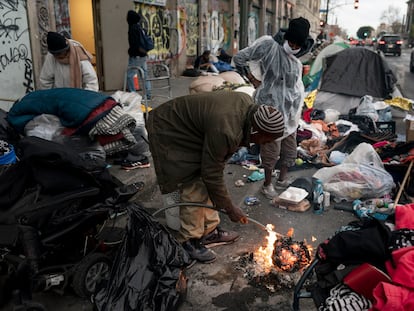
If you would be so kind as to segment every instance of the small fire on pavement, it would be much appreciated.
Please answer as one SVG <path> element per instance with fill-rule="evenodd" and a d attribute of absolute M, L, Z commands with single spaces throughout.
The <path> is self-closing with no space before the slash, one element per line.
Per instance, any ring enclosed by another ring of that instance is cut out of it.
<path fill-rule="evenodd" d="M 285 236 L 275 233 L 273 225 L 269 224 L 266 227 L 268 234 L 265 245 L 260 247 L 252 253 L 247 253 L 240 257 L 238 268 L 245 271 L 245 275 L 253 285 L 266 288 L 272 292 L 282 288 L 292 288 L 300 278 L 302 272 L 311 262 L 311 258 L 312 248 L 303 241 L 299 242 L 293 240 L 293 228 L 290 229 Z"/>

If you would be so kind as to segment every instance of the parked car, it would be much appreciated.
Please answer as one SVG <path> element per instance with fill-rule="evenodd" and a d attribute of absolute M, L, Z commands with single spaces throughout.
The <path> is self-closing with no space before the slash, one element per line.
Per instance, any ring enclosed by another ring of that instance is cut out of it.
<path fill-rule="evenodd" d="M 414 73 L 414 49 L 412 49 L 410 57 L 410 72 Z"/>
<path fill-rule="evenodd" d="M 399 35 L 391 34 L 383 34 L 385 35 L 381 36 L 377 42 L 377 51 L 381 51 L 385 54 L 391 54 L 401 56 L 401 50 L 402 40 L 400 36 Z"/>

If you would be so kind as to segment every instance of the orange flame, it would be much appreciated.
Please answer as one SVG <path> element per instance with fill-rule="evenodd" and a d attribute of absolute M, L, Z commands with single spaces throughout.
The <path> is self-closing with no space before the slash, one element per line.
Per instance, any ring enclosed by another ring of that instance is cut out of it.
<path fill-rule="evenodd" d="M 256 250 L 254 254 L 254 258 L 257 264 L 255 267 L 257 273 L 269 273 L 273 267 L 273 263 L 272 256 L 274 249 L 274 245 L 277 238 L 275 230 L 273 232 L 274 226 L 271 224 L 267 224 L 266 229 L 268 233 L 267 239 L 267 243 L 266 247 L 261 247 L 257 250 Z"/>
<path fill-rule="evenodd" d="M 254 252 L 255 268 L 255 274 L 267 274 L 271 272 L 271 270 L 277 268 L 273 261 L 273 254 L 275 247 L 277 239 L 277 234 L 274 230 L 274 226 L 271 224 L 267 224 L 266 228 L 268 235 L 266 238 L 267 242 L 265 246 L 261 246 Z M 282 249 L 278 255 L 278 257 L 282 266 L 279 266 L 279 269 L 286 271 L 290 271 L 291 268 L 295 266 L 299 262 L 305 264 L 306 266 L 309 264 L 306 260 L 306 258 L 299 258 L 297 254 L 300 250 L 301 246 L 297 243 L 290 245 L 291 249 Z M 291 238 L 294 234 L 294 229 L 290 228 L 286 234 L 286 237 Z M 305 242 L 306 246 L 311 255 L 312 252 L 312 247 Z"/>

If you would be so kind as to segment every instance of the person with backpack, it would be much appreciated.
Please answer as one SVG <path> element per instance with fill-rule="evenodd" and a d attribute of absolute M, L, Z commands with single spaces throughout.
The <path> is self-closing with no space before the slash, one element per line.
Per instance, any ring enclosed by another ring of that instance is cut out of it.
<path fill-rule="evenodd" d="M 260 37 L 249 46 L 239 51 L 233 58 L 236 69 L 249 80 L 256 89 L 254 99 L 256 103 L 272 106 L 283 114 L 285 121 L 285 128 L 283 136 L 272 143 L 260 146 L 260 154 L 265 173 L 265 180 L 261 191 L 268 198 L 272 198 L 278 195 L 272 183 L 272 176 L 276 163 L 281 169 L 275 186 L 282 189 L 288 187 L 289 183 L 287 178 L 288 168 L 294 165 L 297 155 L 296 133 L 302 110 L 305 94 L 302 79 L 302 64 L 299 57 L 309 52 L 315 42 L 309 34 L 310 24 L 307 19 L 300 17 L 290 20 L 288 29 L 281 29 L 274 37 L 267 35 Z M 253 70 L 248 65 L 252 62 L 260 65 L 260 76 L 253 76 Z"/>
<path fill-rule="evenodd" d="M 152 86 L 150 81 L 148 81 L 148 77 L 147 54 L 149 50 L 153 48 L 153 43 L 151 47 L 150 39 L 140 25 L 141 17 L 138 13 L 133 10 L 129 10 L 127 14 L 128 30 L 128 37 L 129 47 L 128 51 L 129 57 L 128 63 L 127 78 L 127 87 L 130 92 L 136 92 L 134 81 L 134 77 L 138 70 L 130 69 L 130 67 L 139 67 L 143 70 L 144 74 L 145 84 L 147 99 L 150 100 L 151 98 L 151 94 Z"/>

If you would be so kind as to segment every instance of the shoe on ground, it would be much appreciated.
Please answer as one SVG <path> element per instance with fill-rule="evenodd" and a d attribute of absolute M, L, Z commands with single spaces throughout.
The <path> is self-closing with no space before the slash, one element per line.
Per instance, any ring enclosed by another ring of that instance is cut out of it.
<path fill-rule="evenodd" d="M 280 173 L 280 170 L 276 169 L 275 169 L 273 170 L 272 171 L 271 176 L 273 177 L 277 177 L 277 179 Z"/>
<path fill-rule="evenodd" d="M 189 255 L 191 259 L 199 261 L 201 263 L 210 263 L 215 261 L 216 260 L 216 256 L 213 251 L 207 248 L 203 245 L 199 239 L 190 239 L 190 240 L 184 242 L 182 245 Z"/>
<path fill-rule="evenodd" d="M 264 194 L 268 199 L 272 199 L 278 195 L 274 188 L 273 184 L 271 182 L 268 186 L 264 186 L 263 184 L 261 191 L 263 195 Z"/>
<path fill-rule="evenodd" d="M 122 162 L 121 167 L 126 170 L 131 170 L 141 168 L 148 168 L 151 166 L 147 157 L 143 157 L 142 159 L 135 161 L 126 160 Z"/>
<path fill-rule="evenodd" d="M 233 231 L 226 231 L 218 227 L 210 233 L 206 235 L 201 238 L 201 243 L 207 248 L 209 248 L 220 245 L 225 245 L 234 243 L 239 237 L 239 234 Z"/>
<path fill-rule="evenodd" d="M 278 180 L 276 183 L 276 188 L 279 189 L 285 189 L 289 187 L 292 182 L 290 180 L 286 179 L 287 180 Z"/>

